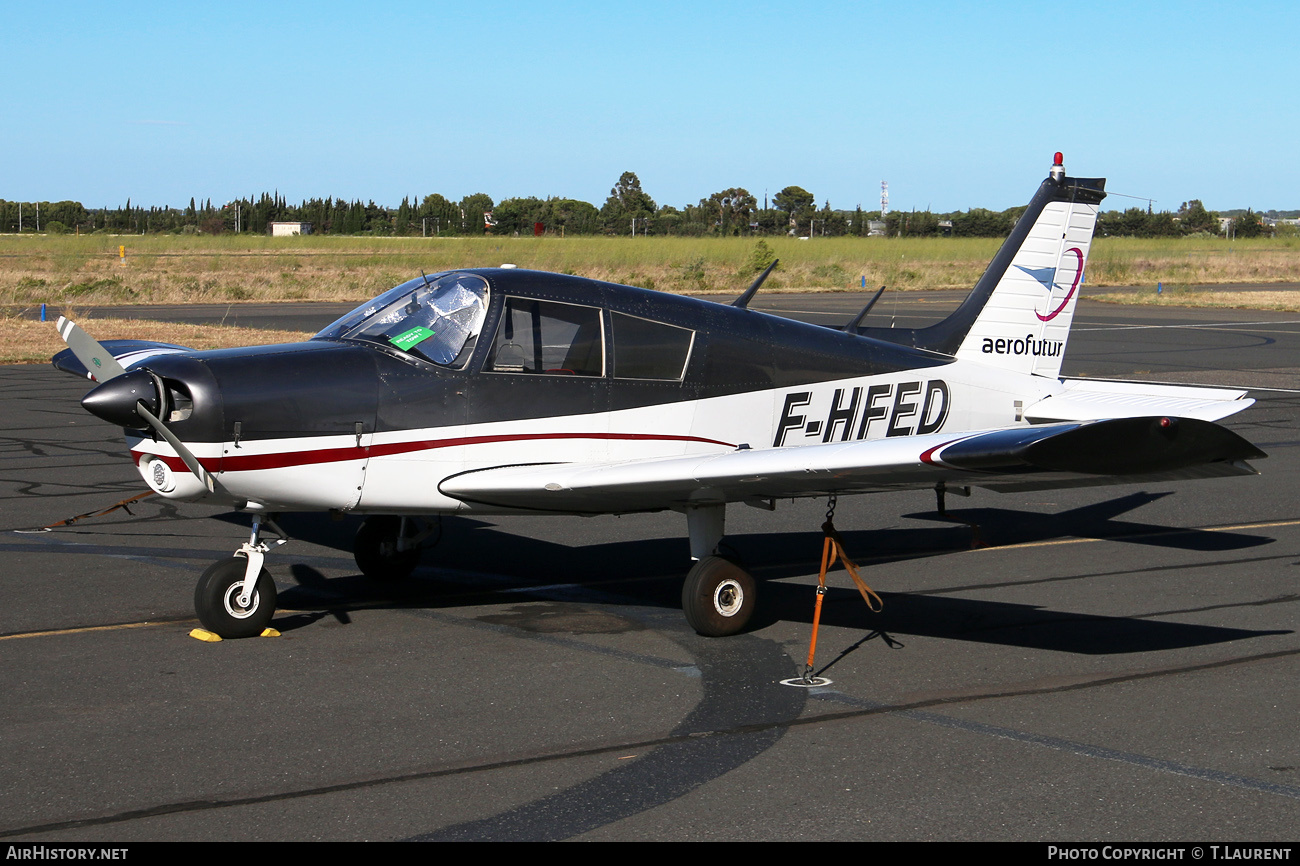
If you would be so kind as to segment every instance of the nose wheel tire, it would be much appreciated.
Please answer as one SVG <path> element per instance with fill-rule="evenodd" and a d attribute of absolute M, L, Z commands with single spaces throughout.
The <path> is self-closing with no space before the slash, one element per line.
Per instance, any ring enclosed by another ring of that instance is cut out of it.
<path fill-rule="evenodd" d="M 367 517 L 358 529 L 354 543 L 354 559 L 360 571 L 368 578 L 383 581 L 400 580 L 410 575 L 420 560 L 420 551 L 417 547 L 399 552 L 397 545 L 402 522 L 400 517 L 382 516 Z"/>
<path fill-rule="evenodd" d="M 216 562 L 205 571 L 199 580 L 195 592 L 195 610 L 204 628 L 226 639 L 259 636 L 269 625 L 275 612 L 277 595 L 274 583 L 264 568 L 258 577 L 252 599 L 247 607 L 241 606 L 238 601 L 247 567 L 247 559 L 238 556 Z"/>
<path fill-rule="evenodd" d="M 746 627 L 755 609 L 757 596 L 755 581 L 750 574 L 734 562 L 720 556 L 710 556 L 698 561 L 688 574 L 683 586 L 682 605 L 688 624 L 700 635 L 714 637 L 736 634 Z"/>

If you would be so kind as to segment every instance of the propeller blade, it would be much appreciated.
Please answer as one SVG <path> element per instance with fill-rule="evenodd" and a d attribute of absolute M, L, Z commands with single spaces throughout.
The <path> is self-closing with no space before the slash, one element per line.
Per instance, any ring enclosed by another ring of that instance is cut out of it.
<path fill-rule="evenodd" d="M 216 492 L 217 484 L 214 477 L 204 469 L 197 458 L 164 424 L 160 419 L 151 412 L 141 401 L 136 405 L 136 412 L 147 421 L 154 431 L 170 444 L 191 472 L 202 481 L 210 492 Z"/>
<path fill-rule="evenodd" d="M 103 382 L 124 374 L 125 370 L 107 349 L 73 322 L 61 316 L 56 325 L 61 337 L 75 356 L 86 368 L 91 379 L 98 382 Z"/>

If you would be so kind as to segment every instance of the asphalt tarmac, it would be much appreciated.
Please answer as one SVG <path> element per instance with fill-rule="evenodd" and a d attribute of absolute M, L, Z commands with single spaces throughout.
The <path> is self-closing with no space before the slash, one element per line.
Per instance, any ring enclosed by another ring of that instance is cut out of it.
<path fill-rule="evenodd" d="M 359 578 L 349 552 L 357 521 L 286 515 L 291 542 L 267 558 L 280 592 L 279 637 L 207 644 L 191 638 L 193 582 L 209 562 L 229 556 L 248 534 L 241 515 L 148 498 L 121 510 L 43 532 L 27 532 L 144 492 L 117 430 L 80 410 L 85 383 L 45 367 L 1 366 L 0 539 L 0 836 L 11 842 L 183 840 L 963 840 L 1287 842 L 1300 836 L 1300 635 L 1300 508 L 1294 499 L 1300 452 L 1300 314 L 1107 306 L 1083 302 L 1066 355 L 1065 374 L 1238 385 L 1256 389 L 1257 405 L 1226 422 L 1269 454 L 1258 477 L 1005 495 L 977 490 L 939 515 L 929 491 L 842 499 L 835 520 L 885 609 L 870 614 L 842 571 L 832 573 L 816 666 L 833 684 L 811 692 L 778 683 L 801 672 L 808 645 L 825 502 L 780 503 L 775 514 L 737 505 L 729 510 L 729 542 L 763 581 L 764 601 L 750 633 L 713 641 L 692 634 L 677 607 L 688 551 L 681 517 L 444 519 L 442 537 L 409 582 L 381 587 Z M 865 302 L 860 294 L 764 296 L 761 307 L 813 321 L 844 322 Z M 925 324 L 955 305 L 959 292 L 883 298 L 868 323 Z M 317 329 L 345 310 L 279 306 L 278 316 L 240 310 L 241 323 Z"/>

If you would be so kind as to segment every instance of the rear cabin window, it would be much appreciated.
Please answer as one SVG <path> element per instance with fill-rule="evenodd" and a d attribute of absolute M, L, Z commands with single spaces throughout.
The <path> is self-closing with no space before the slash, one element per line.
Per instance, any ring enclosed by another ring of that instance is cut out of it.
<path fill-rule="evenodd" d="M 694 331 L 619 313 L 611 313 L 613 347 L 613 375 L 618 378 L 665 380 L 680 380 L 683 376 L 694 338 Z"/>
<path fill-rule="evenodd" d="M 489 359 L 485 367 L 487 371 L 580 376 L 604 376 L 602 316 L 599 308 L 507 296 Z"/>

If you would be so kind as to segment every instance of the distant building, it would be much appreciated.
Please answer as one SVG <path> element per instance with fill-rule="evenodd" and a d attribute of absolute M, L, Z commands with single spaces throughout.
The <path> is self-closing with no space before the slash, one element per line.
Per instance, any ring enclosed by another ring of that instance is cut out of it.
<path fill-rule="evenodd" d="M 887 224 L 884 220 L 868 220 L 868 237 L 886 237 Z"/>
<path fill-rule="evenodd" d="M 312 223 L 306 222 L 275 221 L 269 224 L 271 236 L 275 237 L 299 235 L 306 235 L 312 233 Z"/>

